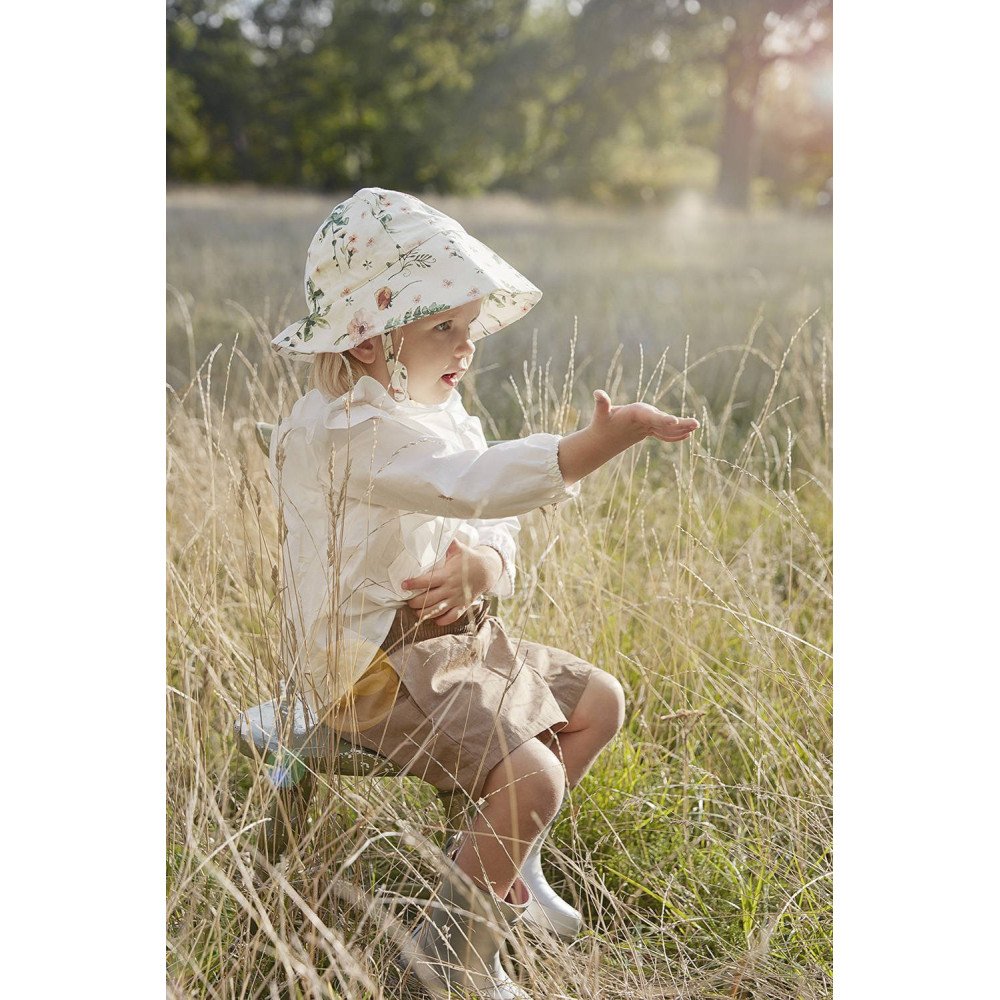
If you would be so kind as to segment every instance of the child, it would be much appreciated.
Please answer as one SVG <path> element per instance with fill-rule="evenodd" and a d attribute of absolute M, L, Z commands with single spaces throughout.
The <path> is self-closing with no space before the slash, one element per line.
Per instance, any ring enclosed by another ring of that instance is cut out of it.
<path fill-rule="evenodd" d="M 473 361 L 475 342 L 521 318 L 541 297 L 539 290 L 453 220 L 406 193 L 366 187 L 337 206 L 316 233 L 308 252 L 305 285 L 311 313 L 275 337 L 272 345 L 284 355 L 313 362 L 313 389 L 300 398 L 271 439 L 271 472 L 281 520 L 288 666 L 300 693 L 335 733 L 384 755 L 443 790 L 463 790 L 478 804 L 474 821 L 451 847 L 437 901 L 403 950 L 400 960 L 435 994 L 459 986 L 498 1000 L 529 997 L 503 972 L 498 952 L 513 923 L 524 919 L 571 938 L 581 929 L 581 915 L 551 889 L 540 870 L 540 849 L 568 788 L 574 788 L 624 722 L 624 693 L 616 678 L 568 652 L 508 636 L 501 621 L 488 613 L 484 595 L 513 593 L 517 515 L 579 495 L 581 478 L 646 436 L 681 442 L 699 425 L 640 403 L 617 407 L 598 389 L 591 425 L 564 437 L 542 432 L 487 448 L 479 419 L 467 415 L 455 386 Z"/>

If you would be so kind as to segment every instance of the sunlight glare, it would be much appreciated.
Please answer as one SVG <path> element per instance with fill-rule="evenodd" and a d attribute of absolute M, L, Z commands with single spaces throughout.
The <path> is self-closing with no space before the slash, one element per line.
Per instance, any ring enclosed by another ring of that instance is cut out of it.
<path fill-rule="evenodd" d="M 706 214 L 706 198 L 701 192 L 691 189 L 687 189 L 682 192 L 671 206 L 665 211 L 664 222 L 666 227 L 673 232 L 691 232 L 704 225 Z"/>

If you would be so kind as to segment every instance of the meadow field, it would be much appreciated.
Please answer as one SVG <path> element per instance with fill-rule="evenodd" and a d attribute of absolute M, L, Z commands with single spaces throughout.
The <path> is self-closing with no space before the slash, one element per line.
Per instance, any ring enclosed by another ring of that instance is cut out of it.
<path fill-rule="evenodd" d="M 648 440 L 584 480 L 578 500 L 522 517 L 517 592 L 499 608 L 509 633 L 570 650 L 619 677 L 627 694 L 626 724 L 564 807 L 543 858 L 551 883 L 583 911 L 588 929 L 572 945 L 518 931 L 510 948 L 512 970 L 538 1000 L 648 998 L 812 998 L 832 995 L 832 791 L 831 234 L 828 217 L 728 216 L 690 196 L 667 208 L 612 210 L 501 197 L 432 199 L 539 285 L 545 296 L 524 321 L 482 342 L 462 396 L 492 437 L 509 438 L 539 430 L 566 433 L 589 421 L 593 388 L 606 388 L 615 403 L 641 398 L 703 425 L 683 447 Z M 338 197 L 206 188 L 168 192 L 167 395 L 167 976 L 170 997 L 376 999 L 395 996 L 385 977 L 395 932 L 414 912 L 372 903 L 430 879 L 445 820 L 432 788 L 417 780 L 320 777 L 304 839 L 282 865 L 262 871 L 251 854 L 272 791 L 258 765 L 237 753 L 231 722 L 240 711 L 279 693 L 278 526 L 253 422 L 280 418 L 303 389 L 306 369 L 269 355 L 268 337 L 304 312 L 302 269 L 309 238 Z"/>

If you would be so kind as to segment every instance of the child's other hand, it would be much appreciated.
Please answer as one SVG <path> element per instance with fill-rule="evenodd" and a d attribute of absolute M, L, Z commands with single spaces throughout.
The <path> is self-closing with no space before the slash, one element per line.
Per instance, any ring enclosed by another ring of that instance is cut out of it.
<path fill-rule="evenodd" d="M 679 418 L 661 411 L 650 404 L 638 402 L 615 406 L 603 390 L 594 390 L 595 411 L 590 425 L 598 434 L 613 434 L 620 430 L 626 433 L 630 431 L 639 439 L 652 436 L 667 442 L 683 441 L 700 426 L 695 418 Z"/>
<path fill-rule="evenodd" d="M 436 625 L 443 626 L 452 624 L 461 618 L 470 604 L 494 585 L 497 577 L 496 564 L 500 562 L 499 554 L 482 552 L 457 540 L 453 540 L 442 559 L 429 570 L 419 576 L 404 580 L 402 585 L 408 590 L 416 592 L 406 605 L 421 614 L 425 620 L 432 619 Z"/>

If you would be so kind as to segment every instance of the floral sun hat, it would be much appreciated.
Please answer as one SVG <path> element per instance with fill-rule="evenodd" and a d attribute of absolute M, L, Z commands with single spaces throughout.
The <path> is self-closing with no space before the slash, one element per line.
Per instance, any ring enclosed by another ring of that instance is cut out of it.
<path fill-rule="evenodd" d="M 318 352 L 343 352 L 374 336 L 386 334 L 413 321 L 483 298 L 480 315 L 469 327 L 473 342 L 504 328 L 526 314 L 540 299 L 542 292 L 494 252 L 467 233 L 459 223 L 410 194 L 374 187 L 364 188 L 336 206 L 314 235 L 308 251 L 305 273 L 305 291 L 311 314 L 284 329 L 271 342 L 280 355 L 311 361 Z M 386 336 L 386 355 L 392 372 L 391 337 Z M 401 388 L 405 396 L 405 369 Z"/>

